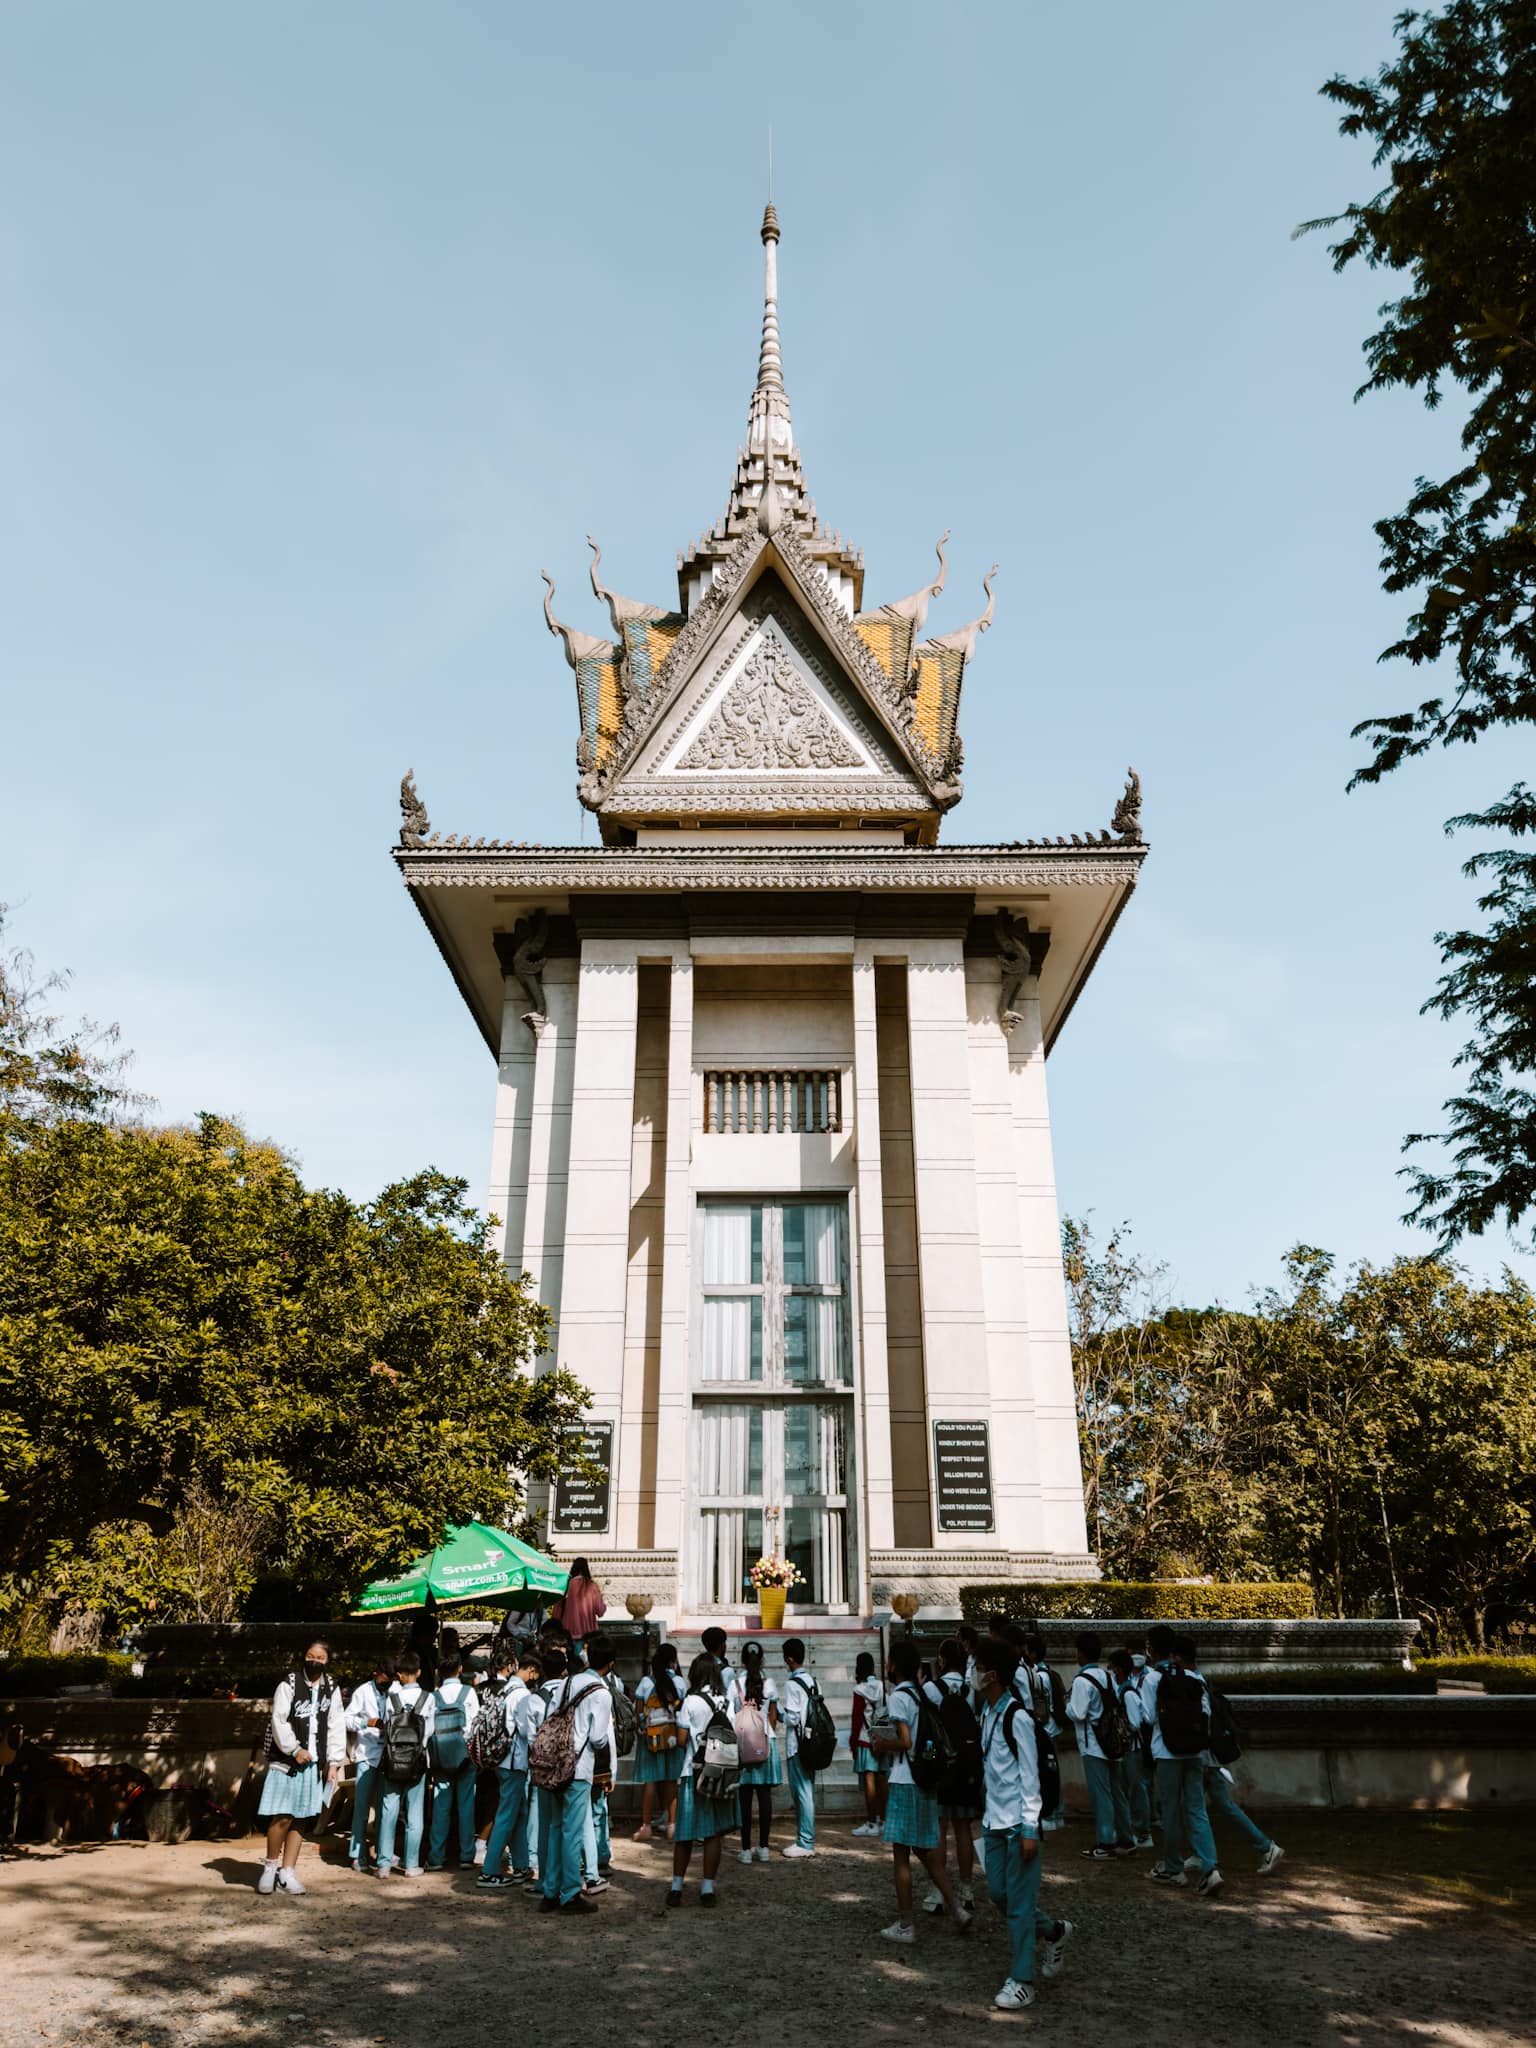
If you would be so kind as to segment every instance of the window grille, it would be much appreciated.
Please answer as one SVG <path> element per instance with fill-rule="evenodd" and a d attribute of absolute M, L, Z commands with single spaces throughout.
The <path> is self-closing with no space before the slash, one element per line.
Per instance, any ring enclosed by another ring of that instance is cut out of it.
<path fill-rule="evenodd" d="M 725 1134 L 802 1133 L 840 1132 L 842 1128 L 842 1075 L 840 1070 L 715 1069 L 704 1072 L 704 1131 Z"/>

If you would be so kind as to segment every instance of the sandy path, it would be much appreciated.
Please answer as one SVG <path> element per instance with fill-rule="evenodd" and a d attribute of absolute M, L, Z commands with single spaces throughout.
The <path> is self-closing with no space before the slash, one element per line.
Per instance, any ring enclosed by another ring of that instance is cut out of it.
<path fill-rule="evenodd" d="M 893 1908 L 886 1851 L 834 1837 L 811 1864 L 724 1865 L 718 1911 L 664 1910 L 666 1851 L 623 1842 L 600 1918 L 570 1922 L 540 1916 L 520 1894 L 478 1894 L 464 1875 L 380 1884 L 306 1851 L 304 1900 L 256 1895 L 257 1843 L 34 1850 L 0 1867 L 0 2044 L 191 2048 L 206 2043 L 284 2043 L 286 2048 L 465 2048 L 481 2042 L 596 2043 L 653 2048 L 784 2041 L 798 2017 L 807 2042 L 961 2036 L 976 2027 L 1012 2028 L 1095 2045 L 1133 2038 L 1140 2048 L 1246 2048 L 1344 2043 L 1351 2048 L 1525 2048 L 1531 2039 L 1529 1927 L 1379 1882 L 1291 1864 L 1266 1883 L 1232 1865 L 1221 1902 L 1153 1890 L 1145 1865 L 1082 1866 L 1074 1829 L 1047 1861 L 1046 1903 L 1078 1924 L 1067 1971 L 1028 2016 L 993 2013 L 989 2000 L 1008 1971 L 1002 1921 L 986 1908 L 968 1941 L 928 1921 L 914 1950 L 894 1950 L 877 1937 Z"/>

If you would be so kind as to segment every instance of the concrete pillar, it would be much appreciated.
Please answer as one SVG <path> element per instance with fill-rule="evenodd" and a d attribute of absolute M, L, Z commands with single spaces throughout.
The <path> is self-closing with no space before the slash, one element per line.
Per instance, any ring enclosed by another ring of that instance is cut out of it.
<path fill-rule="evenodd" d="M 490 1170 L 486 1202 L 487 1213 L 501 1222 L 493 1238 L 501 1258 L 514 1275 L 523 1272 L 526 1207 L 537 1040 L 522 1015 L 527 1006 L 526 994 L 515 980 L 506 980 L 504 1000 Z"/>
<path fill-rule="evenodd" d="M 576 963 L 572 959 L 549 960 L 543 980 L 548 1015 L 535 1052 L 529 1123 L 527 1186 L 523 1223 L 522 1265 L 531 1277 L 535 1295 L 559 1323 L 561 1305 L 577 1009 Z"/>
<path fill-rule="evenodd" d="M 894 1516 L 887 1337 L 883 1192 L 874 957 L 872 947 L 860 944 L 855 950 L 853 969 L 854 1064 L 854 1139 L 858 1241 L 857 1306 L 863 1427 L 859 1450 L 865 1507 L 864 1552 L 894 1548 Z"/>
<path fill-rule="evenodd" d="M 659 1549 L 681 1551 L 686 1504 L 691 1296 L 692 1196 L 690 1176 L 693 1110 L 693 961 L 686 946 L 673 952 L 670 986 L 667 1068 L 667 1115 L 663 1225 L 663 1255 L 660 1355 L 656 1452 L 655 1546 Z"/>
<path fill-rule="evenodd" d="M 931 1473 L 934 1420 L 990 1420 L 990 1387 L 969 1069 L 968 1021 L 962 940 L 957 937 L 913 939 L 907 946 L 913 1138 Z M 935 1489 L 933 1542 L 936 1549 L 974 1549 L 983 1538 L 975 1531 L 944 1531 L 939 1528 L 939 1501 Z"/>
<path fill-rule="evenodd" d="M 598 1550 L 618 1547 L 619 1502 L 627 1482 L 620 1459 L 637 1003 L 637 961 L 634 943 L 583 938 L 579 968 L 575 1054 L 572 1081 L 568 1191 L 566 1205 L 562 1302 L 557 1338 L 557 1361 L 588 1390 L 587 1415 L 614 1423 L 614 1452 L 609 1529 L 582 1546 Z"/>
<path fill-rule="evenodd" d="M 1029 1335 L 1029 1374 L 1034 1390 L 1034 1429 L 1042 1527 L 1041 1548 L 1084 1566 L 1089 1565 L 1066 1295 L 1047 1097 L 1046 1067 L 1037 978 L 1027 979 L 1014 1006 L 1020 1016 L 1009 1041 L 1008 1053 L 1018 1194 L 1020 1242 Z"/>

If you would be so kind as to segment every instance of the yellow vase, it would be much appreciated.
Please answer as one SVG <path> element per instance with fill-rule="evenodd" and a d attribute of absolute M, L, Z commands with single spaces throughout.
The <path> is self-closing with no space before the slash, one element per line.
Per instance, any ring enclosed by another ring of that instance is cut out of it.
<path fill-rule="evenodd" d="M 779 1630 L 783 1625 L 788 1590 L 782 1587 L 761 1587 L 759 1591 L 760 1625 L 763 1630 Z"/>

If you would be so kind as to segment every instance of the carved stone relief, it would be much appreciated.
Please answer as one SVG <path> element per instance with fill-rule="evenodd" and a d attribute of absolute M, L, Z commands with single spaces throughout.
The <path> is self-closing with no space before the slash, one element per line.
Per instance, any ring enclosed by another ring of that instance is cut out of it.
<path fill-rule="evenodd" d="M 705 726 L 677 763 L 678 769 L 721 771 L 825 770 L 865 766 L 861 753 L 828 717 L 776 638 L 765 637 Z"/>

